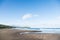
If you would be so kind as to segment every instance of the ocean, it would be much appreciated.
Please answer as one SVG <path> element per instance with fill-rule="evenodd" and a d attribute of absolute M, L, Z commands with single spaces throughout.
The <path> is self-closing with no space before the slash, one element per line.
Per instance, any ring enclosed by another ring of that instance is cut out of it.
<path fill-rule="evenodd" d="M 41 31 L 43 31 L 39 33 L 60 33 L 60 28 L 16 28 L 14 29 L 23 30 L 32 30 Z"/>

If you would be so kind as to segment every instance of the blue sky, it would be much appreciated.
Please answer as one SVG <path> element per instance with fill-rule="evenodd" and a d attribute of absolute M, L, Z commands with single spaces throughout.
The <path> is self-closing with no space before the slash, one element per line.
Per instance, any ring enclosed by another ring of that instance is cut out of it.
<path fill-rule="evenodd" d="M 45 27 L 50 27 L 48 28 L 53 27 L 60 27 L 60 1 L 58 0 L 0 0 L 0 24 L 13 25 L 19 26 L 23 26 L 36 27 L 40 27 L 38 28 Z"/>

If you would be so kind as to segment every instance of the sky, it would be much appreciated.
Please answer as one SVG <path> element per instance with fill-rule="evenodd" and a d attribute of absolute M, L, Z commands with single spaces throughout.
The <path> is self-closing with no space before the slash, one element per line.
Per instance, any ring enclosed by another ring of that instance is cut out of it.
<path fill-rule="evenodd" d="M 0 0 L 0 24 L 11 25 L 18 26 L 22 26 L 33 27 L 38 28 L 36 27 L 41 28 L 48 28 L 46 27 L 51 28 L 60 28 L 60 1 L 58 0 Z"/>

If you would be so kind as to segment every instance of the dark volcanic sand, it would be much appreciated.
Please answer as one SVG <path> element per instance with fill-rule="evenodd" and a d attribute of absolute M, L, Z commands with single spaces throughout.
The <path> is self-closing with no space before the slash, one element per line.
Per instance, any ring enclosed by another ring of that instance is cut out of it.
<path fill-rule="evenodd" d="M 25 30 L 21 30 L 11 29 L 0 29 L 0 40 L 60 40 L 60 34 L 58 34 L 46 33 L 34 34 L 19 34 L 22 32 L 26 32 L 28 30 L 23 31 Z"/>

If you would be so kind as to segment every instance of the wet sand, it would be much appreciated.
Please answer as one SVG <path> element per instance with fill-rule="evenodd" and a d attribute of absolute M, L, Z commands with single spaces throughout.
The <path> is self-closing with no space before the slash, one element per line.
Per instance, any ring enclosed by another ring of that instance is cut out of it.
<path fill-rule="evenodd" d="M 60 40 L 60 34 L 58 34 L 46 33 L 34 34 L 36 33 L 32 34 L 19 34 L 23 32 L 24 32 L 28 31 L 26 32 L 32 32 L 27 30 L 22 30 L 10 29 L 0 29 L 0 40 Z"/>

